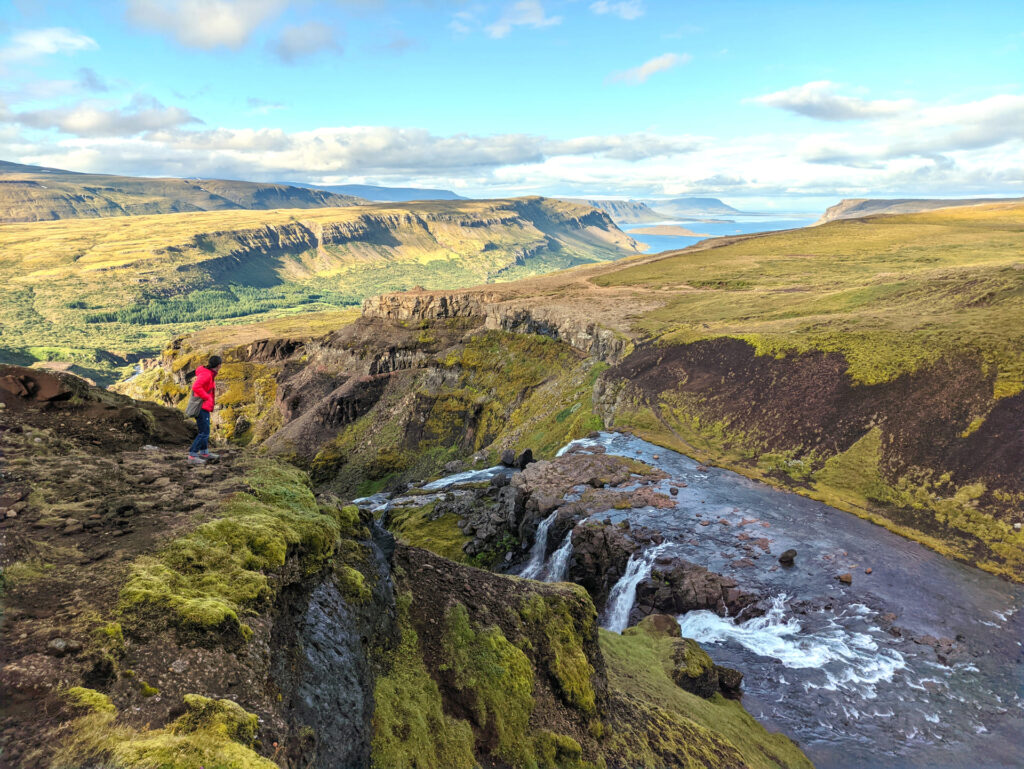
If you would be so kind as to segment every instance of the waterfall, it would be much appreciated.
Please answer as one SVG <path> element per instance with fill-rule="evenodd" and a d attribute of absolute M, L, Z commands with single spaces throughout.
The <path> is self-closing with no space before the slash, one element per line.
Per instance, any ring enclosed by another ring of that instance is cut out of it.
<path fill-rule="evenodd" d="M 548 582 L 558 582 L 564 580 L 567 572 L 569 560 L 572 553 L 572 530 L 570 530 L 560 547 L 552 554 L 544 580 Z"/>
<path fill-rule="evenodd" d="M 607 602 L 605 628 L 611 631 L 621 633 L 628 625 L 629 615 L 634 604 L 637 585 L 648 576 L 655 560 L 668 545 L 667 541 L 640 554 L 634 553 L 629 559 L 625 572 L 612 589 Z"/>
<path fill-rule="evenodd" d="M 547 546 L 548 530 L 557 517 L 557 510 L 543 520 L 538 527 L 528 563 L 520 574 L 522 578 L 537 579 L 544 567 Z"/>

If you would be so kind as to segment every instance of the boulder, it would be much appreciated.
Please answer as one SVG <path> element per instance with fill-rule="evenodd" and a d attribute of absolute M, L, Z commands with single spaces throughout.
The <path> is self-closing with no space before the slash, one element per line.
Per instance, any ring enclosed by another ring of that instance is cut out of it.
<path fill-rule="evenodd" d="M 741 688 L 743 677 L 743 673 L 734 669 L 722 666 L 716 665 L 715 668 L 718 675 L 719 689 L 726 698 L 739 700 L 741 697 Z"/>
<path fill-rule="evenodd" d="M 650 614 L 661 613 L 677 616 L 693 610 L 711 610 L 722 616 L 742 616 L 749 613 L 759 597 L 739 588 L 736 580 L 710 571 L 703 567 L 680 558 L 666 556 L 655 561 L 650 576 L 638 584 L 635 603 L 631 615 L 631 621 L 635 622 Z"/>
<path fill-rule="evenodd" d="M 513 465 L 521 470 L 526 468 L 530 464 L 534 462 L 533 454 L 531 449 L 525 449 L 515 460 Z"/>
<path fill-rule="evenodd" d="M 516 456 L 514 451 L 510 449 L 504 449 L 500 456 L 500 464 L 507 467 L 515 467 Z"/>
<path fill-rule="evenodd" d="M 671 678 L 682 689 L 703 698 L 710 698 L 719 691 L 719 679 L 717 670 L 709 655 L 694 640 L 687 638 L 680 638 L 673 643 Z"/>
<path fill-rule="evenodd" d="M 837 579 L 843 584 L 848 585 L 852 585 L 853 578 L 851 573 L 845 573 L 838 576 Z"/>
<path fill-rule="evenodd" d="M 661 535 L 652 530 L 641 527 L 626 529 L 617 527 L 608 522 L 588 522 L 577 525 L 573 532 L 573 552 L 568 569 L 567 580 L 583 586 L 591 596 L 597 608 L 602 609 L 612 588 L 624 572 L 630 557 L 634 553 L 662 540 Z M 642 617 L 655 612 L 648 611 Z"/>
<path fill-rule="evenodd" d="M 682 637 L 679 624 L 675 617 L 664 614 L 653 614 L 644 618 L 637 626 L 643 631 L 656 636 L 664 636 L 680 638 Z"/>
<path fill-rule="evenodd" d="M 794 549 L 787 549 L 778 558 L 779 563 L 785 566 L 792 566 L 797 555 L 797 551 Z"/>

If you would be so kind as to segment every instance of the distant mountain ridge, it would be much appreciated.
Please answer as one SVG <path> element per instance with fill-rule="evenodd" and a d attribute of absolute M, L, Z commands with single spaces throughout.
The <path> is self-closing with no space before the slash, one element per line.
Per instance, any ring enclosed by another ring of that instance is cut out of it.
<path fill-rule="evenodd" d="M 617 224 L 627 224 L 663 221 L 666 217 L 662 214 L 653 210 L 643 202 L 634 200 L 602 199 L 562 198 L 567 201 L 590 206 L 605 211 Z"/>
<path fill-rule="evenodd" d="M 291 185 L 310 189 L 321 190 L 338 194 L 355 196 L 373 202 L 408 202 L 424 200 L 465 200 L 469 199 L 449 190 L 428 188 L 404 187 L 392 187 L 358 184 L 328 185 L 313 185 L 305 183 L 291 182 Z"/>
<path fill-rule="evenodd" d="M 844 199 L 827 209 L 820 219 L 814 224 L 821 224 L 840 219 L 856 218 L 874 215 L 888 215 L 924 212 L 941 208 L 967 206 L 994 203 L 1020 201 L 1024 198 L 970 198 L 966 199 Z"/>
<path fill-rule="evenodd" d="M 28 222 L 67 219 L 95 218 L 221 210 L 344 207 L 366 202 L 358 197 L 304 187 L 217 179 L 148 178 L 85 173 L 0 161 L 0 223 Z"/>
<path fill-rule="evenodd" d="M 656 211 L 667 214 L 671 217 L 680 217 L 702 215 L 712 215 L 741 214 L 742 212 L 716 198 L 694 197 L 682 197 L 671 199 L 648 199 L 640 201 Z"/>

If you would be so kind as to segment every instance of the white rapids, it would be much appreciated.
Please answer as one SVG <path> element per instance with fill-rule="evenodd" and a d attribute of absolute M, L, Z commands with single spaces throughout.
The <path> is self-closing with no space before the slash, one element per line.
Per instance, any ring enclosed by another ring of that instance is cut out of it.
<path fill-rule="evenodd" d="M 786 617 L 786 594 L 781 594 L 772 598 L 771 607 L 766 614 L 737 625 L 732 620 L 704 610 L 690 612 L 678 618 L 682 634 L 704 644 L 736 644 L 760 656 L 772 658 L 785 667 L 795 669 L 816 669 L 822 672 L 823 680 L 819 683 L 806 682 L 805 686 L 835 691 L 839 689 L 855 691 L 863 698 L 875 697 L 874 685 L 881 681 L 891 681 L 895 673 L 906 666 L 905 658 L 896 650 L 883 648 L 868 634 L 848 630 L 830 619 L 821 629 L 805 632 L 796 616 Z"/>

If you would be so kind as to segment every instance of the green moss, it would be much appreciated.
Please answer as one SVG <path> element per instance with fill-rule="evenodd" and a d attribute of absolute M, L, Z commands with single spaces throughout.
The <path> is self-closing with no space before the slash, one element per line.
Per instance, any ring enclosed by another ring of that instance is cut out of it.
<path fill-rule="evenodd" d="M 542 769 L 581 769 L 585 765 L 582 759 L 582 749 L 579 743 L 571 737 L 542 729 L 534 739 L 534 748 L 537 764 Z"/>
<path fill-rule="evenodd" d="M 599 638 L 608 673 L 609 691 L 627 699 L 638 715 L 628 723 L 617 722 L 608 748 L 621 757 L 620 763 L 631 766 L 747 766 L 753 769 L 811 769 L 811 764 L 796 746 L 784 735 L 769 732 L 743 709 L 741 703 L 716 695 L 709 699 L 703 699 L 678 688 L 669 675 L 673 665 L 672 654 L 678 639 L 634 628 L 621 635 L 600 630 Z"/>
<path fill-rule="evenodd" d="M 252 749 L 258 724 L 256 716 L 248 713 L 235 703 L 228 700 L 215 701 L 196 695 L 185 695 L 186 713 L 167 727 L 159 730 L 137 729 L 118 722 L 116 709 L 103 694 L 77 688 L 68 691 L 67 696 L 76 707 L 86 707 L 87 713 L 62 726 L 56 736 L 58 744 L 51 766 L 55 769 L 77 769 L 83 766 L 103 766 L 112 769 L 192 769 L 205 766 L 220 769 L 276 769 L 276 764 L 260 756 Z"/>
<path fill-rule="evenodd" d="M 533 593 L 520 604 L 519 615 L 531 632 L 531 637 L 543 639 L 542 647 L 535 650 L 536 664 L 547 668 L 557 684 L 556 689 L 566 704 L 590 714 L 596 713 L 596 698 L 592 681 L 595 671 L 586 654 L 584 647 L 585 639 L 593 635 L 596 627 L 596 611 L 590 601 L 578 601 L 578 613 L 583 616 L 578 619 L 573 613 L 569 604 L 570 598 L 557 595 Z"/>
<path fill-rule="evenodd" d="M 442 641 L 443 669 L 449 671 L 458 690 L 470 696 L 476 723 L 496 736 L 492 753 L 515 767 L 528 767 L 534 764 L 528 733 L 529 721 L 534 705 L 533 694 L 533 669 L 527 656 L 509 641 L 497 626 L 473 629 L 465 606 L 459 603 L 446 610 Z"/>
<path fill-rule="evenodd" d="M 684 638 L 676 644 L 676 650 L 673 656 L 675 662 L 674 671 L 677 675 L 683 675 L 691 679 L 699 679 L 715 667 L 710 656 L 692 639 Z"/>
<path fill-rule="evenodd" d="M 882 430 L 878 427 L 874 427 L 846 451 L 827 460 L 823 468 L 814 475 L 815 486 L 821 491 L 826 488 L 845 491 L 856 495 L 857 501 L 866 506 L 870 501 L 885 502 L 892 499 L 892 490 L 885 482 L 880 473 Z"/>
<path fill-rule="evenodd" d="M 146 697 L 150 697 L 155 696 L 159 694 L 159 689 L 150 685 L 145 682 L 140 682 L 140 692 L 141 696 Z"/>
<path fill-rule="evenodd" d="M 432 519 L 435 501 L 421 507 L 401 507 L 392 510 L 389 523 L 389 527 L 400 540 L 407 544 L 429 550 L 448 559 L 462 563 L 470 563 L 461 547 L 471 539 L 457 528 L 458 517 L 454 514 L 450 513 Z"/>
<path fill-rule="evenodd" d="M 109 697 L 93 689 L 82 687 L 71 687 L 64 692 L 65 699 L 68 705 L 74 708 L 78 708 L 90 713 L 115 713 L 116 709 Z"/>
<path fill-rule="evenodd" d="M 306 573 L 313 573 L 332 555 L 340 530 L 337 510 L 320 512 L 303 472 L 270 460 L 251 458 L 240 464 L 251 493 L 237 493 L 222 506 L 218 517 L 170 543 L 155 555 L 139 557 L 131 566 L 129 578 L 120 595 L 119 609 L 135 630 L 163 620 L 189 634 L 233 643 L 247 639 L 252 631 L 239 618 L 265 605 L 274 592 L 267 574 L 282 567 L 289 556 L 294 554 Z"/>
<path fill-rule="evenodd" d="M 247 712 L 235 702 L 226 699 L 216 700 L 193 694 L 187 694 L 183 697 L 187 713 L 173 723 L 172 732 L 176 734 L 183 734 L 203 730 L 210 730 L 220 733 L 225 737 L 241 744 L 250 745 L 255 741 L 258 727 L 258 717 Z"/>
<path fill-rule="evenodd" d="M 365 578 L 361 572 L 347 565 L 343 565 L 335 571 L 338 575 L 340 586 L 346 597 L 358 604 L 363 604 L 369 601 L 372 594 L 365 582 Z"/>
<path fill-rule="evenodd" d="M 386 675 L 378 676 L 374 691 L 375 710 L 373 719 L 372 764 L 375 769 L 472 769 L 478 765 L 473 753 L 474 736 L 469 724 L 444 713 L 439 689 L 425 667 L 417 635 L 409 620 L 410 594 L 397 596 L 398 622 L 401 638 L 398 648 L 389 656 L 390 668 Z"/>

